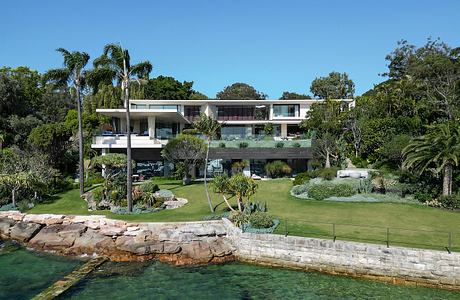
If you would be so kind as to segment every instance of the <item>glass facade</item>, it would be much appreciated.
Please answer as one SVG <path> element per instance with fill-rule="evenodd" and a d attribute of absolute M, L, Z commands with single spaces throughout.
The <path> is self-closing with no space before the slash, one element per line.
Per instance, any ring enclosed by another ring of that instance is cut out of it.
<path fill-rule="evenodd" d="M 170 139 L 174 138 L 179 132 L 179 124 L 175 123 L 169 123 L 157 122 L 155 128 L 155 136 L 156 138 L 161 140 Z"/>
<path fill-rule="evenodd" d="M 276 117 L 299 117 L 300 113 L 299 110 L 299 105 L 295 104 L 288 104 L 286 105 L 273 105 L 273 116 Z"/>
<path fill-rule="evenodd" d="M 221 138 L 224 139 L 235 139 L 242 138 L 240 139 L 246 138 L 252 135 L 252 127 L 243 125 L 237 126 L 239 125 L 236 125 L 232 126 L 223 126 L 221 129 Z"/>

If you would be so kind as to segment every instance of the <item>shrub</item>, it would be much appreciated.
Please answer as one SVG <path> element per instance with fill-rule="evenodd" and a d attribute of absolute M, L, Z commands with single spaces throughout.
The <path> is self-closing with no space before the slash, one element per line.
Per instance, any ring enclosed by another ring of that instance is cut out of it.
<path fill-rule="evenodd" d="M 297 142 L 295 142 L 292 146 L 296 148 L 302 147 L 301 146 L 301 144 Z"/>
<path fill-rule="evenodd" d="M 248 143 L 246 142 L 240 142 L 239 144 L 239 148 L 247 148 L 248 147 Z"/>
<path fill-rule="evenodd" d="M 159 197 L 160 197 L 166 200 L 170 200 L 174 198 L 174 195 L 170 190 L 162 189 L 158 191 L 158 193 Z"/>
<path fill-rule="evenodd" d="M 266 203 L 256 202 L 245 202 L 244 205 L 243 211 L 246 213 L 251 214 L 255 212 L 267 212 Z"/>
<path fill-rule="evenodd" d="M 414 198 L 420 202 L 423 203 L 425 203 L 432 200 L 433 198 L 431 194 L 420 192 L 418 192 L 414 194 Z"/>
<path fill-rule="evenodd" d="M 268 175 L 273 178 L 277 178 L 282 177 L 286 175 L 289 175 L 292 171 L 288 164 L 282 161 L 277 160 L 272 162 L 265 165 L 265 169 Z"/>
<path fill-rule="evenodd" d="M 11 203 L 9 204 L 7 204 L 0 207 L 0 211 L 7 211 L 14 210 L 18 210 L 18 208 Z"/>
<path fill-rule="evenodd" d="M 102 189 L 97 188 L 93 190 L 92 193 L 93 200 L 98 204 L 99 203 L 102 201 Z"/>
<path fill-rule="evenodd" d="M 332 167 L 330 168 L 326 168 L 315 171 L 317 172 L 317 177 L 320 177 L 326 180 L 331 180 L 337 177 L 337 171 L 341 168 L 336 167 Z"/>
<path fill-rule="evenodd" d="M 348 197 L 356 194 L 356 189 L 352 186 L 348 184 L 333 184 L 324 183 L 320 184 L 315 184 L 311 186 L 308 190 L 308 196 L 316 200 L 323 200 L 330 197 Z"/>
<path fill-rule="evenodd" d="M 140 207 L 134 204 L 132 212 L 129 212 L 128 208 L 126 207 L 116 207 L 112 209 L 111 208 L 111 212 L 115 214 L 126 215 L 132 215 L 148 213 L 155 212 L 160 210 L 162 209 L 155 209 Z"/>
<path fill-rule="evenodd" d="M 273 226 L 273 217 L 268 214 L 264 212 L 255 212 L 251 214 L 250 214 L 248 218 L 248 222 L 251 227 L 256 228 L 268 228 L 272 226 Z"/>
<path fill-rule="evenodd" d="M 277 148 L 283 148 L 284 147 L 284 143 L 280 141 L 276 143 L 275 146 Z"/>
<path fill-rule="evenodd" d="M 442 196 L 439 198 L 439 202 L 440 202 L 442 207 L 444 208 L 453 210 L 460 209 L 460 193 L 456 193 L 458 194 L 454 194 L 447 196 Z"/>
<path fill-rule="evenodd" d="M 358 192 L 361 193 L 371 193 L 373 188 L 372 181 L 369 179 L 360 179 L 358 183 Z"/>
<path fill-rule="evenodd" d="M 239 211 L 235 211 L 230 214 L 230 217 L 235 226 L 240 227 L 248 222 L 249 215 Z"/>
<path fill-rule="evenodd" d="M 228 212 L 223 212 L 225 213 L 213 214 L 207 215 L 202 218 L 203 221 L 216 220 L 221 220 L 223 218 L 229 218 L 230 213 Z"/>
<path fill-rule="evenodd" d="M 311 173 L 307 171 L 308 172 L 304 172 L 297 174 L 293 182 L 293 184 L 294 186 L 303 184 L 304 183 L 311 179 Z"/>
<path fill-rule="evenodd" d="M 150 181 L 147 182 L 141 185 L 142 191 L 145 193 L 154 193 L 160 190 L 160 189 L 157 184 L 154 183 Z"/>
<path fill-rule="evenodd" d="M 219 144 L 219 148 L 226 148 L 226 144 L 224 142 L 220 142 Z"/>
<path fill-rule="evenodd" d="M 297 195 L 305 194 L 309 192 L 308 191 L 309 186 L 306 184 L 301 184 L 303 185 L 298 185 L 294 186 L 291 190 L 292 194 Z"/>

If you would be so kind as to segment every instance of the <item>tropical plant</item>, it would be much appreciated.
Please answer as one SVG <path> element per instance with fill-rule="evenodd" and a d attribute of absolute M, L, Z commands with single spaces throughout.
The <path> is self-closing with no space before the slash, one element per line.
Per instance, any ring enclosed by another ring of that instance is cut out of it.
<path fill-rule="evenodd" d="M 56 51 L 60 52 L 64 59 L 64 67 L 59 69 L 52 69 L 46 72 L 44 75 L 45 80 L 54 82 L 61 85 L 66 85 L 70 82 L 73 86 L 76 94 L 78 117 L 78 129 L 79 151 L 79 185 L 80 195 L 84 194 L 84 172 L 83 149 L 83 139 L 81 103 L 81 96 L 82 90 L 85 85 L 85 71 L 84 69 L 90 58 L 88 54 L 84 52 L 75 51 L 71 52 L 63 48 L 58 48 Z"/>
<path fill-rule="evenodd" d="M 285 162 L 278 160 L 273 162 L 265 164 L 265 169 L 267 173 L 270 177 L 276 178 L 285 176 L 290 174 L 292 171 L 291 167 Z"/>
<path fill-rule="evenodd" d="M 201 112 L 199 119 L 193 123 L 193 126 L 197 131 L 205 136 L 207 141 L 207 146 L 206 151 L 204 171 L 204 178 L 205 190 L 207 199 L 211 212 L 214 212 L 214 209 L 209 192 L 207 181 L 207 172 L 209 156 L 209 151 L 212 139 L 217 135 L 222 126 L 222 124 L 215 119 Z"/>
<path fill-rule="evenodd" d="M 425 171 L 431 168 L 436 173 L 442 172 L 443 176 L 442 187 L 442 196 L 448 196 L 452 194 L 452 178 L 453 168 L 459 166 L 460 162 L 460 125 L 448 122 L 430 126 L 426 134 L 422 136 L 412 139 L 408 146 L 404 148 L 403 152 L 405 159 L 403 165 L 404 168 L 412 169 L 420 174 Z"/>
<path fill-rule="evenodd" d="M 215 191 L 219 193 L 224 196 L 224 200 L 231 210 L 234 210 L 230 205 L 224 195 L 229 195 L 236 198 L 239 212 L 243 212 L 243 199 L 249 200 L 249 199 L 256 191 L 258 187 L 255 181 L 251 178 L 247 177 L 242 173 L 238 173 L 229 178 L 227 175 L 221 175 L 216 177 L 213 184 L 215 188 Z"/>
<path fill-rule="evenodd" d="M 152 64 L 148 61 L 141 62 L 135 65 L 131 65 L 129 52 L 127 49 L 123 49 L 121 45 L 113 44 L 107 44 L 104 48 L 103 55 L 93 61 L 95 69 L 91 72 L 90 80 L 93 86 L 98 84 L 100 82 L 110 82 L 115 79 L 121 87 L 122 91 L 124 105 L 126 110 L 127 153 L 127 195 L 128 211 L 132 211 L 133 204 L 131 191 L 132 189 L 132 173 L 131 138 L 131 126 L 130 111 L 129 94 L 130 84 L 134 79 L 139 83 L 144 82 L 148 79 L 149 75 L 152 70 Z"/>

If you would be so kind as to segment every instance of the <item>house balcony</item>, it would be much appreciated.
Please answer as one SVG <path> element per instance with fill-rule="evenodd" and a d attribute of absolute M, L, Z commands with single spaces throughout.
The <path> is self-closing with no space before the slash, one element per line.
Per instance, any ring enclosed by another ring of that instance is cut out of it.
<path fill-rule="evenodd" d="M 292 138 L 270 137 L 249 137 L 245 138 L 231 138 L 216 140 L 211 141 L 211 148 L 271 148 L 307 148 L 311 147 L 311 139 L 296 139 Z"/>
<path fill-rule="evenodd" d="M 127 138 L 126 134 L 110 134 L 108 135 L 100 135 L 94 136 L 91 147 L 97 149 L 122 149 L 127 148 Z M 131 148 L 162 148 L 167 142 L 167 140 L 162 140 L 143 135 L 131 134 Z"/>

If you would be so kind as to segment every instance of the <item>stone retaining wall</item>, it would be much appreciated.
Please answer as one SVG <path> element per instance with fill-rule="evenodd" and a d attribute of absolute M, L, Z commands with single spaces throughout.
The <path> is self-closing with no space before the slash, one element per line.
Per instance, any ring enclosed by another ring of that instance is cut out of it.
<path fill-rule="evenodd" d="M 122 221 L 108 219 L 104 216 L 97 215 L 85 216 L 73 216 L 44 214 L 40 215 L 24 214 L 17 212 L 0 212 L 0 238 L 15 240 L 33 249 L 49 251 L 64 255 L 103 255 L 115 261 L 139 261 L 153 259 L 158 259 L 176 264 L 199 264 L 230 261 L 234 259 L 232 253 L 234 249 L 226 237 L 226 230 L 221 221 L 173 223 L 129 223 Z"/>
<path fill-rule="evenodd" d="M 380 280 L 386 282 L 460 290 L 460 253 L 449 254 L 448 252 L 417 249 L 351 242 L 267 234 L 244 233 L 227 220 L 177 223 L 129 223 L 100 216 L 30 215 L 14 212 L 0 212 L 0 238 L 16 240 L 31 248 L 49 251 L 64 255 L 103 255 L 115 261 L 139 261 L 153 259 L 179 264 L 200 264 L 238 260 L 257 264 L 292 268 Z"/>
<path fill-rule="evenodd" d="M 224 219 L 224 224 L 227 229 L 227 237 L 231 239 L 236 249 L 235 255 L 238 260 L 265 265 L 284 267 L 323 272 L 331 274 L 339 274 L 357 277 L 373 279 L 392 283 L 434 287 L 460 290 L 460 253 L 454 253 L 450 254 L 446 252 L 398 247 L 392 247 L 388 248 L 384 245 L 369 244 L 353 242 L 298 237 L 269 234 L 261 234 L 243 233 L 229 221 Z"/>

